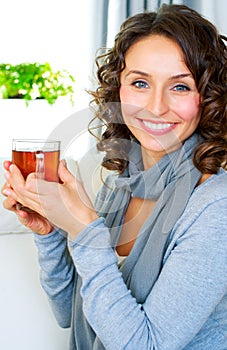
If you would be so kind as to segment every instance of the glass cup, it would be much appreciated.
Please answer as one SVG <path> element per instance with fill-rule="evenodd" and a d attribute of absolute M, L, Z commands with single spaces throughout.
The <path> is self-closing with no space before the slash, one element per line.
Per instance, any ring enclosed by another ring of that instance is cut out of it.
<path fill-rule="evenodd" d="M 28 139 L 14 139 L 12 142 L 12 163 L 17 165 L 25 179 L 26 179 L 29 173 L 35 172 L 39 175 L 37 176 L 48 181 L 59 182 L 58 173 L 58 168 L 60 156 L 60 141 Z"/>
<path fill-rule="evenodd" d="M 59 182 L 58 172 L 58 168 L 60 157 L 60 141 L 49 140 L 25 139 L 13 139 L 12 144 L 12 163 L 17 165 L 25 179 L 26 179 L 29 174 L 36 171 L 38 177 L 52 182 Z M 18 202 L 17 208 L 25 210 L 28 208 L 23 207 L 23 209 Z"/>

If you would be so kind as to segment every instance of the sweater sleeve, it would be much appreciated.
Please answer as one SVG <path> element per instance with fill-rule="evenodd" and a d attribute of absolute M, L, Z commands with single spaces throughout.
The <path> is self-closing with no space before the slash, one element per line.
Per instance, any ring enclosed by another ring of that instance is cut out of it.
<path fill-rule="evenodd" d="M 40 277 L 41 284 L 48 297 L 57 321 L 61 327 L 65 328 L 70 327 L 71 323 L 72 305 L 72 297 L 75 280 L 75 268 L 70 254 L 68 249 L 66 233 L 60 229 L 56 229 L 51 233 L 45 236 L 41 236 L 37 234 L 34 234 L 34 238 L 38 251 L 38 257 L 41 268 Z"/>
<path fill-rule="evenodd" d="M 197 215 L 186 231 L 182 233 L 167 260 L 156 283 L 143 305 L 139 304 L 127 288 L 117 267 L 117 258 L 110 244 L 110 234 L 102 218 L 98 219 L 86 228 L 70 243 L 73 259 L 78 272 L 82 279 L 81 293 L 83 300 L 83 309 L 88 321 L 107 350 L 124 349 L 145 349 L 174 350 L 184 348 L 198 333 L 214 309 L 224 296 L 227 290 L 225 269 L 227 261 L 226 221 L 222 218 L 226 210 L 227 200 L 221 200 L 213 203 Z"/>

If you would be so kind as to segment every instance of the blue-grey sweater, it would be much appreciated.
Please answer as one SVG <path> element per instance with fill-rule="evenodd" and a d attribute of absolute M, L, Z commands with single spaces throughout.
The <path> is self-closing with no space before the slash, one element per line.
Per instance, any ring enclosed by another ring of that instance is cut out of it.
<path fill-rule="evenodd" d="M 110 233 L 103 218 L 99 218 L 83 230 L 73 241 L 68 241 L 66 233 L 59 229 L 45 236 L 35 235 L 41 269 L 41 283 L 49 298 L 58 323 L 63 327 L 71 327 L 70 350 L 121 350 L 125 349 L 134 350 L 227 350 L 227 181 L 227 173 L 221 170 L 218 175 L 213 175 L 206 181 L 195 189 L 183 214 L 172 229 L 168 247 L 164 257 L 161 272 L 147 299 L 141 304 L 132 296 L 125 283 L 118 267 L 117 255 L 110 242 Z M 104 186 L 101 193 L 103 199 L 110 189 Z"/>

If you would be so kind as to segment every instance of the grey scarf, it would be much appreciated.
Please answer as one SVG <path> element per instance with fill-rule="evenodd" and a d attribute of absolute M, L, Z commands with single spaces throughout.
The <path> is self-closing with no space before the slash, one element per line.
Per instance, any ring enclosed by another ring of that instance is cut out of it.
<path fill-rule="evenodd" d="M 140 144 L 133 142 L 129 156 L 130 161 L 127 170 L 120 176 L 116 177 L 114 189 L 108 193 L 109 195 L 98 209 L 99 214 L 105 217 L 106 224 L 110 229 L 113 246 L 116 246 L 127 207 L 132 196 L 154 200 L 156 203 L 151 213 L 143 225 L 130 254 L 121 267 L 122 276 L 129 289 L 136 298 L 138 302 L 142 303 L 146 298 L 158 277 L 162 267 L 162 260 L 168 245 L 169 236 L 174 225 L 182 214 L 193 191 L 202 174 L 194 166 L 192 160 L 193 151 L 199 140 L 198 135 L 194 134 L 187 140 L 181 148 L 164 156 L 160 161 L 148 170 L 143 170 Z"/>

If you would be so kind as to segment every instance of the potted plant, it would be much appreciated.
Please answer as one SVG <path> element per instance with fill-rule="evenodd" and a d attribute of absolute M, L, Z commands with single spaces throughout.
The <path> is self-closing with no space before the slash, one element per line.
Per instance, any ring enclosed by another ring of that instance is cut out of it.
<path fill-rule="evenodd" d="M 14 98 L 19 99 L 24 99 L 28 106 L 29 101 L 37 99 L 44 99 L 50 104 L 54 104 L 59 97 L 64 96 L 68 97 L 73 104 L 74 85 L 75 79 L 67 70 L 58 71 L 54 71 L 49 63 L 28 63 L 26 62 L 15 65 L 8 63 L 0 64 L 0 97 L 4 99 L 10 99 Z"/>
<path fill-rule="evenodd" d="M 53 70 L 49 63 L 36 63 L 22 63 L 15 65 L 8 63 L 0 64 L 0 116 L 2 121 L 4 121 L 4 126 L 0 130 L 0 148 L 4 156 L 11 154 L 11 140 L 14 138 L 46 138 L 62 121 L 73 113 L 76 107 L 74 104 L 74 78 L 67 70 L 57 71 Z"/>

